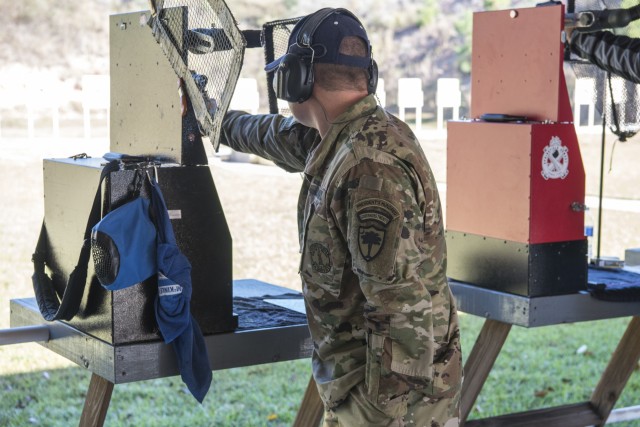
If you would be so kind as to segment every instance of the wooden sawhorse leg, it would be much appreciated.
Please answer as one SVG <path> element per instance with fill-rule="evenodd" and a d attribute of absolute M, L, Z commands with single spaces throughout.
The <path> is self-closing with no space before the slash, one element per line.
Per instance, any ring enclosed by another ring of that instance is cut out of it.
<path fill-rule="evenodd" d="M 320 425 L 320 422 L 324 413 L 324 405 L 318 393 L 316 384 L 312 375 L 311 377 L 306 390 L 299 410 L 293 425 L 293 427 L 316 427 Z"/>
<path fill-rule="evenodd" d="M 637 337 L 640 333 L 640 316 L 633 317 L 610 360 L 589 402 L 585 402 L 512 414 L 481 420 L 475 420 L 469 423 L 473 425 L 518 426 L 577 426 L 592 425 L 603 426 L 640 358 L 640 341 Z M 487 319 L 465 366 L 465 381 L 463 385 L 461 408 L 461 420 L 464 424 L 495 360 L 508 334 L 510 326 Z"/>
<path fill-rule="evenodd" d="M 640 357 L 640 316 L 634 316 L 631 320 L 623 336 L 617 346 L 591 397 L 590 402 L 593 406 L 594 411 L 600 416 L 603 421 L 606 421 L 617 400 L 634 370 Z M 604 426 L 604 422 L 598 426 Z"/>
<path fill-rule="evenodd" d="M 90 383 L 83 410 L 80 420 L 79 427 L 103 427 L 113 390 L 114 384 L 94 373 L 91 377 Z"/>
<path fill-rule="evenodd" d="M 473 348 L 464 366 L 464 380 L 462 388 L 461 405 L 461 423 L 463 426 L 469 415 L 487 377 L 492 368 L 511 329 L 511 324 L 501 322 L 489 319 L 487 319 L 484 323 L 481 331 L 477 338 Z"/>

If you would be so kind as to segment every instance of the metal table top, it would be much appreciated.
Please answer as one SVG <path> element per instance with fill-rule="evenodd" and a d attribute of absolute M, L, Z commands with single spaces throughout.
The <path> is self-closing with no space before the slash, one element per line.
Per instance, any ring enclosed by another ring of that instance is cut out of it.
<path fill-rule="evenodd" d="M 49 326 L 51 340 L 39 344 L 115 384 L 178 375 L 174 352 L 171 346 L 159 341 L 121 345 L 111 345 L 62 322 L 47 322 L 43 320 L 34 298 L 10 300 L 10 314 L 11 327 L 29 326 L 45 324 Z M 534 327 L 640 315 L 640 302 L 609 302 L 595 299 L 586 293 L 530 298 L 491 290 L 456 281 L 449 282 L 458 303 L 459 310 L 466 313 L 524 327 Z M 313 346 L 306 323 L 289 326 L 254 329 L 205 336 L 212 369 L 217 370 L 311 357 Z M 234 281 L 234 296 L 246 297 L 275 296 L 293 292 L 289 289 L 254 280 Z M 281 301 L 296 311 L 305 311 L 301 295 L 299 299 Z"/>
<path fill-rule="evenodd" d="M 612 302 L 595 299 L 586 292 L 564 295 L 536 297 L 528 297 L 500 292 L 478 287 L 470 284 L 450 280 L 450 286 L 458 303 L 458 309 L 462 312 L 515 325 L 526 327 L 534 327 L 605 319 L 640 315 L 640 301 L 630 302 Z"/>
<path fill-rule="evenodd" d="M 60 321 L 50 322 L 43 320 L 34 298 L 12 299 L 10 305 L 10 319 L 11 327 L 29 326 L 47 324 L 50 330 L 50 340 L 39 344 L 115 384 L 179 375 L 173 347 L 158 341 L 121 345 L 113 345 L 98 339 Z M 307 323 L 297 325 L 238 331 L 204 336 L 212 368 L 216 370 L 304 358 L 310 357 L 313 347 L 309 334 Z M 248 298 L 267 295 L 274 296 L 296 291 L 253 280 L 234 281 L 234 295 Z M 300 299 L 288 300 L 289 304 L 298 305 L 297 311 L 304 310 L 302 295 Z"/>

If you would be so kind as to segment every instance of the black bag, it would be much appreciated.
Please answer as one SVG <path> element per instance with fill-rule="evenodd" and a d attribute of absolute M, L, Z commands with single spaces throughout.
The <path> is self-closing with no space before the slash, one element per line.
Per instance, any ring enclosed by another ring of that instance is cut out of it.
<path fill-rule="evenodd" d="M 101 173 L 99 184 L 87 223 L 77 264 L 70 276 L 61 300 L 58 297 L 51 278 L 47 274 L 45 270 L 46 261 L 48 257 L 48 248 L 46 226 L 44 220 L 32 260 L 34 265 L 34 272 L 32 280 L 37 303 L 43 318 L 48 321 L 61 320 L 71 320 L 79 310 L 80 305 L 86 283 L 89 258 L 90 254 L 90 240 L 92 227 L 100 220 L 101 203 L 101 184 L 107 174 L 118 169 L 118 161 L 113 160 L 106 164 Z"/>
<path fill-rule="evenodd" d="M 126 162 L 139 163 L 148 160 L 137 156 L 129 156 L 116 153 L 108 153 L 103 156 L 108 161 L 100 174 L 100 178 L 85 230 L 78 262 L 70 275 L 61 299 L 59 299 L 51 278 L 45 271 L 46 261 L 49 257 L 49 249 L 46 225 L 43 221 L 35 251 L 32 258 L 33 264 L 33 275 L 31 279 L 33 283 L 33 288 L 40 311 L 45 320 L 51 321 L 56 320 L 70 320 L 78 313 L 86 285 L 89 260 L 91 253 L 92 228 L 101 221 L 102 183 L 107 175 L 120 169 L 121 165 Z M 139 188 L 134 192 L 134 196 L 139 196 Z M 94 241 L 94 253 L 96 244 Z"/>

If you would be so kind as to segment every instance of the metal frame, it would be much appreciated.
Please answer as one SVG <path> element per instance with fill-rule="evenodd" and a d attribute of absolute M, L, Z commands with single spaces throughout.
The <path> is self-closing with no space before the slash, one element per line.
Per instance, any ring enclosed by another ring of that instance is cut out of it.
<path fill-rule="evenodd" d="M 536 327 L 595 320 L 599 320 L 640 315 L 640 302 L 610 302 L 596 299 L 590 296 L 586 291 L 573 294 L 537 297 L 527 297 L 495 291 L 456 281 L 450 281 L 450 286 L 457 300 L 459 310 L 463 312 L 513 325 L 528 327 Z"/>
<path fill-rule="evenodd" d="M 98 339 L 62 322 L 47 322 L 43 320 L 34 298 L 10 300 L 11 327 L 18 327 L 48 324 L 50 332 L 50 340 L 39 344 L 114 384 L 126 383 L 170 376 L 179 375 L 174 352 L 171 346 L 158 341 L 121 345 L 113 345 Z M 209 335 L 205 339 L 212 369 L 217 370 L 290 360 L 310 357 L 313 348 L 307 323 L 291 326 L 256 329 Z M 294 291 L 254 280 L 234 281 L 234 295 L 247 297 L 269 295 L 277 295 Z M 301 296 L 298 304 L 303 304 Z"/>

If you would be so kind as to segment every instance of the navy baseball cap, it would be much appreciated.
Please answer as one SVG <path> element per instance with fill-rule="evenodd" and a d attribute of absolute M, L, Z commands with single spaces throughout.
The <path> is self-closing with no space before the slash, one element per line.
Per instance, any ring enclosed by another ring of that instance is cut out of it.
<path fill-rule="evenodd" d="M 149 215 L 150 201 L 142 197 L 138 197 L 132 201 L 125 204 L 110 212 L 92 228 L 91 239 L 91 247 L 96 275 L 101 284 L 108 290 L 119 290 L 144 281 L 156 273 L 157 269 L 156 260 L 156 229 Z"/>
<path fill-rule="evenodd" d="M 287 53 L 294 54 L 303 57 L 313 57 L 313 63 L 320 63 L 337 64 L 366 69 L 371 65 L 371 45 L 364 27 L 352 13 L 345 9 L 323 9 L 302 18 L 294 27 L 289 38 L 289 47 Z M 356 36 L 362 39 L 367 45 L 367 53 L 365 57 L 341 54 L 339 50 L 342 40 L 349 36 Z M 277 69 L 285 55 L 264 66 L 266 72 L 271 72 Z M 316 20 L 324 14 L 329 14 L 317 24 L 309 21 Z M 304 28 L 305 34 L 300 33 Z"/>

